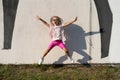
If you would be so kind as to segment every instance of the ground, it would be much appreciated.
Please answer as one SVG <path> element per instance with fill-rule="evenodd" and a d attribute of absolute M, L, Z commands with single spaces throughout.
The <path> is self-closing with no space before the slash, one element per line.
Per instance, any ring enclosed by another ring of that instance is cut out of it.
<path fill-rule="evenodd" d="M 0 80 L 120 80 L 120 66 L 106 65 L 42 65 L 40 66 L 36 64 L 30 65 L 2 65 L 1 63 L 0 68 Z"/>

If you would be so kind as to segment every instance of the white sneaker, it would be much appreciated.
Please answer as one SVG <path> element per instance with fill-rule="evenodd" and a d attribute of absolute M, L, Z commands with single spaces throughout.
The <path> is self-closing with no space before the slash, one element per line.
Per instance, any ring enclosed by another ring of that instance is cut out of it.
<path fill-rule="evenodd" d="M 74 63 L 74 60 L 70 57 L 67 58 L 72 62 L 70 63 Z"/>
<path fill-rule="evenodd" d="M 74 61 L 75 60 L 71 59 L 71 63 L 74 63 Z"/>
<path fill-rule="evenodd" d="M 42 64 L 44 59 L 42 58 L 40 58 L 38 64 L 41 65 Z"/>

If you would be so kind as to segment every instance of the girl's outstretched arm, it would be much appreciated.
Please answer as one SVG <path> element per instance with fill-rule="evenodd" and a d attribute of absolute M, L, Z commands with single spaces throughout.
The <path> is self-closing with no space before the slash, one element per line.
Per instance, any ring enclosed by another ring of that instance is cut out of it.
<path fill-rule="evenodd" d="M 38 16 L 35 17 L 48 27 L 50 27 L 50 24 L 49 24 L 44 20 Z"/>
<path fill-rule="evenodd" d="M 63 27 L 67 27 L 68 26 L 75 22 L 77 20 L 77 16 L 75 19 L 71 21 L 64 24 Z"/>

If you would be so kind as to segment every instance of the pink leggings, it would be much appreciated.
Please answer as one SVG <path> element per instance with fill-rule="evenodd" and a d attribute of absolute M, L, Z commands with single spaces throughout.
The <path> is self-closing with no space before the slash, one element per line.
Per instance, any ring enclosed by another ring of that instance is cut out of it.
<path fill-rule="evenodd" d="M 62 49 L 66 48 L 63 42 L 61 41 L 63 40 L 54 40 L 56 41 L 52 41 L 49 45 L 48 48 L 51 49 L 56 46 L 58 46 Z"/>

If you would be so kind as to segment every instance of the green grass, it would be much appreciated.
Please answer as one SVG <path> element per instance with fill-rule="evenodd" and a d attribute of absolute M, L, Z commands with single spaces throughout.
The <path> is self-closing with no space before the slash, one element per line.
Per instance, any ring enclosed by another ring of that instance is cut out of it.
<path fill-rule="evenodd" d="M 97 65 L 98 66 L 93 65 L 88 67 L 80 65 L 66 65 L 62 66 L 58 65 L 60 66 L 52 65 L 43 65 L 39 66 L 35 64 L 33 65 L 0 65 L 0 80 L 120 80 L 120 67 L 116 67 Z"/>

